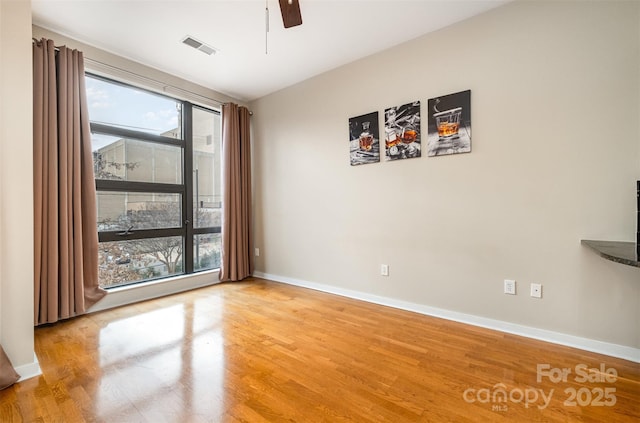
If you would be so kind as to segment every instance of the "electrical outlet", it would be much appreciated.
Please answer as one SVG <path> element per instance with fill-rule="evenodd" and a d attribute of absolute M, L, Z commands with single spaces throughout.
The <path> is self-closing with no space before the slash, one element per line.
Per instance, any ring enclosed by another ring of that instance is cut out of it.
<path fill-rule="evenodd" d="M 254 253 L 256 257 L 259 257 L 260 255 L 260 249 L 256 247 L 254 250 Z"/>
<path fill-rule="evenodd" d="M 535 283 L 531 283 L 530 288 L 531 292 L 530 293 L 531 297 L 538 298 L 542 298 L 542 285 L 540 284 Z"/>
<path fill-rule="evenodd" d="M 380 269 L 380 274 L 383 276 L 389 276 L 389 266 L 386 264 L 381 264 Z"/>
<path fill-rule="evenodd" d="M 504 280 L 504 292 L 505 294 L 516 295 L 516 281 L 514 280 Z"/>

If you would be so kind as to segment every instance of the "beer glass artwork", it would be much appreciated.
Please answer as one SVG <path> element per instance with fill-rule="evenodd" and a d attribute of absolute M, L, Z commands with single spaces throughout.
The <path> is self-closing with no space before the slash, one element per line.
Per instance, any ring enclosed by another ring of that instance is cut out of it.
<path fill-rule="evenodd" d="M 374 138 L 369 130 L 370 122 L 363 122 L 363 130 L 359 137 L 359 146 L 361 150 L 368 151 L 372 150 Z"/>
<path fill-rule="evenodd" d="M 462 107 L 459 107 L 433 114 L 435 120 L 439 138 L 443 140 L 451 139 L 458 136 L 462 111 Z"/>

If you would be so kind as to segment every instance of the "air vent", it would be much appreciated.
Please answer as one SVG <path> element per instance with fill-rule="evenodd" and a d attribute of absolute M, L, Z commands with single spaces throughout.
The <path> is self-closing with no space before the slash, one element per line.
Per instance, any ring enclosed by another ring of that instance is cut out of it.
<path fill-rule="evenodd" d="M 183 43 L 200 51 L 208 55 L 216 54 L 217 50 L 213 47 L 206 44 L 190 36 L 186 36 L 182 41 Z"/>

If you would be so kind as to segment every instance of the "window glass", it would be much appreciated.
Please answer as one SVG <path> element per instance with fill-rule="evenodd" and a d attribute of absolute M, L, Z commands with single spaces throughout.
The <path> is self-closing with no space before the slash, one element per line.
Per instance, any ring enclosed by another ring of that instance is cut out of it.
<path fill-rule="evenodd" d="M 221 250 L 221 235 L 218 233 L 211 233 L 209 234 L 205 234 L 195 235 L 194 240 L 194 270 L 197 271 L 220 268 Z"/>
<path fill-rule="evenodd" d="M 193 179 L 194 205 L 194 228 L 213 227 L 220 227 L 221 217 L 221 142 L 220 115 L 211 111 L 198 108 L 194 108 L 192 113 L 193 119 L 193 166 L 194 172 Z"/>
<path fill-rule="evenodd" d="M 138 240 L 107 242 L 101 242 L 99 246 L 99 274 L 100 286 L 104 288 L 111 288 L 151 279 L 166 277 L 182 273 L 183 254 L 183 242 L 180 236 L 153 238 Z"/>
<path fill-rule="evenodd" d="M 181 198 L 180 194 L 124 192 L 106 191 L 97 191 L 97 222 L 99 231 L 123 231 L 129 228 L 134 231 L 140 229 L 177 228 L 182 226 Z"/>
<path fill-rule="evenodd" d="M 162 144 L 102 134 L 92 133 L 92 142 L 95 178 L 106 180 L 121 180 L 143 182 L 152 182 L 176 184 L 181 184 L 183 171 L 182 161 L 182 148 L 178 146 Z"/>
<path fill-rule="evenodd" d="M 89 112 L 91 122 L 111 125 L 116 127 L 139 131 L 178 139 L 182 138 L 181 127 L 181 118 L 182 114 L 181 103 L 173 99 L 96 77 L 86 75 L 86 88 Z"/>

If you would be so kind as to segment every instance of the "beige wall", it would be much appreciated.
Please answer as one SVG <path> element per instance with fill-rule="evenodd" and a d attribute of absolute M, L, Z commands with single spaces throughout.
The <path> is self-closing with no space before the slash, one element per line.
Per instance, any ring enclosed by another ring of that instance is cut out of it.
<path fill-rule="evenodd" d="M 606 261 L 579 244 L 581 239 L 633 240 L 635 235 L 635 181 L 640 178 L 639 2 L 516 2 L 322 75 L 253 102 L 254 124 L 256 246 L 262 249 L 256 263 L 258 272 L 352 290 L 634 348 L 640 347 L 640 269 Z M 350 167 L 348 155 L 348 118 L 420 99 L 425 130 L 427 99 L 467 89 L 472 89 L 472 154 L 416 159 Z M 505 277 L 518 280 L 518 295 L 511 297 L 502 293 Z M 530 282 L 543 283 L 543 300 L 528 296 Z M 379 276 L 380 263 L 390 264 L 390 277 Z"/>
<path fill-rule="evenodd" d="M 0 1 L 0 207 L 0 341 L 13 363 L 17 367 L 27 366 L 34 363 L 33 319 L 33 267 L 32 138 L 31 6 L 30 1 Z"/>

